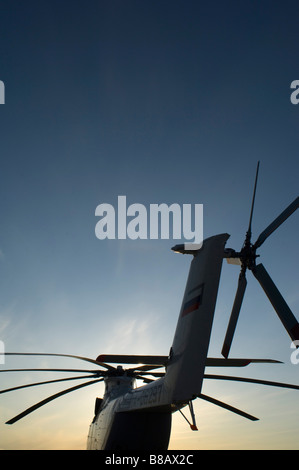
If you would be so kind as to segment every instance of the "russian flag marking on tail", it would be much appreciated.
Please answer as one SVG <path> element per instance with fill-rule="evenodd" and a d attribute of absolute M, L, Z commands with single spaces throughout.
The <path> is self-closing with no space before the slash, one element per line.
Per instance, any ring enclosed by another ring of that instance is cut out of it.
<path fill-rule="evenodd" d="M 198 309 L 202 302 L 203 288 L 204 284 L 201 284 L 196 290 L 200 291 L 190 300 L 185 303 L 183 308 L 181 316 L 183 317 L 188 314 Z"/>

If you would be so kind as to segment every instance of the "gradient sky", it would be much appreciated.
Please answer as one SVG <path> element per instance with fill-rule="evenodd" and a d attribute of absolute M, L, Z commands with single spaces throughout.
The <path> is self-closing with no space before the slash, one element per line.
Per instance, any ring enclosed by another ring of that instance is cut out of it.
<path fill-rule="evenodd" d="M 81 355 L 96 358 L 99 353 L 168 354 L 176 324 L 191 258 L 174 254 L 170 249 L 178 240 L 98 240 L 95 235 L 95 208 L 102 203 L 116 204 L 118 195 L 126 195 L 128 203 L 204 204 L 204 237 L 226 232 L 231 235 L 227 246 L 240 250 L 247 230 L 256 165 L 261 160 L 253 224 L 253 240 L 298 194 L 299 107 L 290 103 L 291 82 L 298 79 L 298 28 L 299 6 L 297 1 L 255 0 L 236 1 L 150 0 L 63 0 L 4 0 L 0 2 L 0 79 L 5 83 L 5 105 L 0 105 L 0 215 L 0 337 L 7 351 L 50 352 Z M 252 385 L 206 382 L 202 391 L 261 418 L 253 423 L 198 399 L 195 405 L 199 432 L 192 432 L 180 415 L 174 417 L 170 449 L 298 449 L 299 415 L 298 392 Z M 93 386 L 58 399 L 10 427 L 3 423 L 35 402 L 65 387 L 58 384 L 14 392 L 0 397 L 0 449 L 84 449 L 95 397 L 103 394 L 103 385 Z M 234 357 L 267 357 L 284 361 L 284 365 L 253 365 L 230 374 L 299 383 L 299 367 L 290 362 L 290 340 L 260 287 L 249 271 L 247 291 L 231 352 Z M 298 214 L 294 214 L 267 240 L 258 253 L 297 318 L 299 302 L 298 285 Z M 235 293 L 239 269 L 224 262 L 210 347 L 210 356 L 219 356 Z M 8 358 L 4 367 L 85 367 L 84 363 L 50 358 Z M 1 388 L 47 379 L 42 374 L 1 374 Z"/>

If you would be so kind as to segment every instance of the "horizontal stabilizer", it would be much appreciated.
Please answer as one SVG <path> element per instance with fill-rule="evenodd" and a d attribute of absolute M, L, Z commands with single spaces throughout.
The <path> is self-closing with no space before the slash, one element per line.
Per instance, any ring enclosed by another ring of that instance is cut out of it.
<path fill-rule="evenodd" d="M 138 364 L 155 365 L 166 366 L 169 360 L 168 356 L 144 355 L 122 355 L 106 354 L 102 354 L 97 357 L 96 361 L 99 362 L 111 363 L 124 364 Z M 248 365 L 252 363 L 281 363 L 281 361 L 274 360 L 270 359 L 259 359 L 237 358 L 231 358 L 227 359 L 223 358 L 206 358 L 206 367 L 243 367 Z"/>
<path fill-rule="evenodd" d="M 223 358 L 207 358 L 206 365 L 206 366 L 210 367 L 243 367 L 248 365 L 252 363 L 281 363 L 281 361 L 274 360 L 270 359 L 258 359 L 236 358 L 231 358 L 227 359 Z"/>

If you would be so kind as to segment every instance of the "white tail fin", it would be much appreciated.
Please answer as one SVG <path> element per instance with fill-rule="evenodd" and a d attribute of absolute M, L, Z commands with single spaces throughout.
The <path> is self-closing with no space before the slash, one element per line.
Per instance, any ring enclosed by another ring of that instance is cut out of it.
<path fill-rule="evenodd" d="M 194 256 L 191 265 L 178 321 L 165 377 L 165 384 L 172 392 L 172 402 L 183 402 L 188 401 L 200 394 L 210 338 L 219 283 L 224 251 L 224 247 L 229 235 L 221 234 L 207 239 L 203 242 L 203 246 L 200 250 L 193 252 Z"/>

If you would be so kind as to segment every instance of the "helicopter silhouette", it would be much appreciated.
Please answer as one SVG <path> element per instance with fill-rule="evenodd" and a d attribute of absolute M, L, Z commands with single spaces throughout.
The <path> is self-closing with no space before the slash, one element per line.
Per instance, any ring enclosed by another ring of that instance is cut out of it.
<path fill-rule="evenodd" d="M 256 264 L 257 251 L 271 234 L 299 207 L 299 197 L 292 202 L 259 236 L 254 244 L 251 243 L 251 229 L 259 166 L 258 162 L 248 228 L 243 246 L 239 252 L 225 247 L 229 236 L 225 233 L 213 236 L 204 240 L 202 248 L 193 250 L 183 244 L 175 245 L 172 251 L 193 256 L 191 263 L 173 341 L 168 355 L 132 355 L 100 354 L 96 359 L 68 354 L 51 353 L 11 352 L 1 353 L 7 356 L 48 356 L 73 358 L 93 365 L 93 369 L 2 369 L 0 373 L 12 371 L 53 371 L 69 373 L 84 374 L 63 378 L 38 382 L 0 390 L 0 394 L 6 393 L 30 387 L 74 380 L 84 380 L 79 384 L 54 394 L 28 408 L 9 420 L 7 424 L 14 424 L 46 404 L 64 395 L 85 387 L 104 381 L 105 387 L 103 398 L 96 398 L 93 420 L 90 426 L 87 442 L 87 450 L 167 450 L 170 438 L 172 414 L 178 412 L 183 414 L 192 431 L 197 431 L 196 419 L 193 408 L 193 400 L 198 398 L 228 410 L 244 418 L 254 421 L 258 418 L 231 405 L 201 393 L 204 380 L 224 380 L 258 384 L 299 390 L 299 385 L 242 377 L 205 373 L 205 367 L 244 367 L 252 363 L 276 363 L 281 362 L 270 359 L 238 358 L 228 358 L 247 284 L 246 273 L 250 269 L 263 288 L 294 344 L 299 345 L 299 324 L 285 301 L 262 264 Z M 224 258 L 230 263 L 241 265 L 237 290 L 222 350 L 222 357 L 210 358 L 208 352 L 222 266 Z M 182 411 L 185 407 L 189 408 L 190 420 Z M 145 384 L 137 388 L 136 380 L 142 380 Z M 135 366 L 124 369 L 124 363 Z"/>

